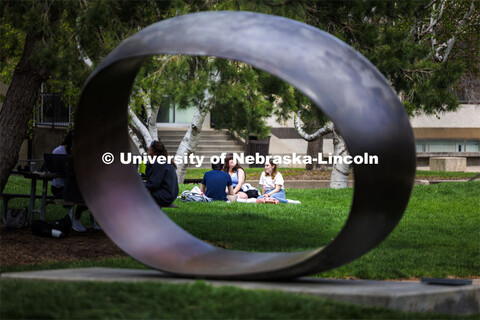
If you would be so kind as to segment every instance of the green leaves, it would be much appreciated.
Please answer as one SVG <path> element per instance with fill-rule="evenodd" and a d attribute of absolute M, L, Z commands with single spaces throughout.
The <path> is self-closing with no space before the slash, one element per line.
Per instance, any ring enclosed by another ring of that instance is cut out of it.
<path fill-rule="evenodd" d="M 411 34 L 438 13 L 439 6 L 434 8 L 430 0 L 396 2 L 376 0 L 318 1 L 314 0 L 290 1 L 281 0 L 205 2 L 185 1 L 97 1 L 1 1 L 0 80 L 7 84 L 22 53 L 25 37 L 29 34 L 38 38 L 31 61 L 48 72 L 56 83 L 49 86 L 62 90 L 75 86 L 68 94 L 73 104 L 91 69 L 80 58 L 79 45 L 95 66 L 124 39 L 151 24 L 166 18 L 202 10 L 243 10 L 278 15 L 305 22 L 335 35 L 365 55 L 383 73 L 401 97 L 409 113 L 454 110 L 458 103 L 450 91 L 467 69 L 472 78 L 478 77 L 480 67 L 479 60 L 478 23 L 479 11 L 476 7 L 464 24 L 460 24 L 472 1 L 448 1 L 442 18 L 438 23 L 434 33 L 426 33 L 416 37 Z M 296 110 L 303 107 L 302 118 L 308 131 L 320 125 L 327 120 L 308 99 L 284 82 L 270 75 L 240 63 L 218 59 L 174 56 L 175 58 L 152 58 L 142 69 L 134 91 L 141 89 L 150 91 L 152 104 L 159 105 L 165 101 L 165 97 L 181 108 L 196 107 L 211 109 L 217 124 L 248 138 L 249 135 L 265 135 L 268 131 L 263 120 L 273 114 L 281 121 L 289 119 Z M 435 60 L 435 40 L 437 45 L 450 39 L 455 33 L 457 40 L 448 62 L 441 64 Z"/>

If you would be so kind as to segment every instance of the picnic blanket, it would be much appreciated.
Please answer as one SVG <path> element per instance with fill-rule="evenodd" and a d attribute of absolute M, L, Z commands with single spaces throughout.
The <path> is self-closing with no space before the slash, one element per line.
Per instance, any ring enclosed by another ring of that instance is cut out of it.
<path fill-rule="evenodd" d="M 181 201 L 186 202 L 205 202 L 209 203 L 212 202 L 212 199 L 208 197 L 203 193 L 201 192 L 200 187 L 196 186 L 191 190 L 187 190 L 183 191 L 179 197 Z M 257 199 L 256 198 L 252 198 L 244 199 L 237 198 L 235 202 L 244 203 L 257 203 Z M 301 204 L 301 202 L 296 200 L 287 199 L 287 203 L 292 204 Z M 249 184 L 248 189 L 249 190 L 256 189 L 250 186 Z M 232 201 L 227 201 L 230 202 Z"/>
<path fill-rule="evenodd" d="M 243 203 L 257 203 L 257 199 L 255 198 L 249 198 L 247 199 L 237 199 L 236 202 Z M 295 200 L 287 199 L 287 203 L 290 204 L 301 204 L 301 202 L 297 200 Z"/>

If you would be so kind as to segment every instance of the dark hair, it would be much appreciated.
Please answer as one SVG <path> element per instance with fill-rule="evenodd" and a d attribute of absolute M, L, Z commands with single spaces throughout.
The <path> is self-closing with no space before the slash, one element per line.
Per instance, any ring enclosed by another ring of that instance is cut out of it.
<path fill-rule="evenodd" d="M 66 148 L 67 154 L 71 154 L 72 147 L 73 141 L 74 131 L 72 130 L 68 132 L 67 132 L 61 144 L 61 145 L 66 146 Z"/>
<path fill-rule="evenodd" d="M 275 167 L 272 170 L 272 175 L 271 173 L 272 179 L 276 179 L 275 178 L 277 174 L 277 165 L 275 164 L 273 159 L 271 158 L 268 159 L 270 164 L 271 165 Z M 265 172 L 265 176 L 266 175 L 268 176 L 269 174 Z"/>
<path fill-rule="evenodd" d="M 154 154 L 154 155 L 159 156 L 163 156 L 168 157 L 169 155 L 168 151 L 165 146 L 161 141 L 160 141 L 155 140 L 151 142 L 150 147 L 151 147 Z M 176 168 L 177 168 L 175 162 L 170 163 Z"/>
<path fill-rule="evenodd" d="M 226 156 L 225 161 L 224 168 L 223 166 L 223 171 L 229 173 L 229 161 L 234 159 L 232 158 L 234 158 L 232 153 L 228 153 Z M 232 170 L 234 173 L 238 171 L 238 169 L 241 169 L 245 171 L 242 166 L 237 163 L 236 164 L 232 169 Z"/>
<path fill-rule="evenodd" d="M 213 170 L 222 170 L 223 166 L 223 164 L 221 163 L 212 163 L 211 166 Z"/>

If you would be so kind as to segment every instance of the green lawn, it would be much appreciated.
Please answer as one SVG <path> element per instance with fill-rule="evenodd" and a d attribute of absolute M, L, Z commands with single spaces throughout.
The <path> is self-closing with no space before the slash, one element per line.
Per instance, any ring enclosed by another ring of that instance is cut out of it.
<path fill-rule="evenodd" d="M 407 313 L 370 307 L 355 306 L 304 295 L 296 295 L 279 292 L 255 290 L 244 290 L 233 287 L 223 287 L 217 288 L 198 281 L 192 284 L 179 285 L 156 283 L 106 283 L 84 282 L 75 283 L 27 281 L 1 281 L 2 302 L 0 315 L 2 319 L 118 319 L 460 319 L 478 319 L 476 315 L 464 317 L 423 313 Z"/>
<path fill-rule="evenodd" d="M 214 288 L 199 282 L 193 285 L 72 283 L 3 281 L 1 283 L 1 318 L 246 318 L 449 318 L 444 316 L 424 314 L 410 314 L 341 304 L 305 296 L 271 292 L 249 291 L 232 288 Z M 430 277 L 456 277 L 465 278 L 480 277 L 480 182 L 448 183 L 415 187 L 408 209 L 398 226 L 383 243 L 369 253 L 349 264 L 316 276 L 339 278 L 388 279 Z M 202 239 L 230 249 L 252 251 L 296 251 L 319 247 L 326 244 L 335 237 L 347 218 L 352 196 L 352 189 L 335 190 L 331 189 L 307 190 L 287 189 L 287 198 L 302 200 L 302 205 L 269 205 L 212 203 L 178 203 L 180 209 L 165 209 L 166 213 L 183 228 Z M 21 270 L 99 266 L 138 268 L 144 267 L 130 258 L 118 258 L 95 261 L 53 263 L 35 266 L 2 268 L 1 272 Z M 11 177 L 5 192 L 28 192 L 29 186 L 22 178 Z M 53 219 L 63 216 L 66 210 L 58 206 L 48 206 L 48 216 Z M 10 202 L 16 206 L 27 205 L 28 201 L 17 200 Z M 181 185 L 183 191 L 193 185 Z"/>
<path fill-rule="evenodd" d="M 416 174 L 416 178 L 419 179 L 459 179 L 457 180 L 464 179 L 468 179 L 474 177 L 479 172 L 455 172 L 435 171 L 417 170 Z"/>
<path fill-rule="evenodd" d="M 384 242 L 364 256 L 344 266 L 319 275 L 325 277 L 379 279 L 414 278 L 425 277 L 476 277 L 480 276 L 480 182 L 448 183 L 415 187 L 407 211 L 397 227 Z M 311 249 L 325 245 L 335 237 L 342 227 L 348 216 L 353 190 L 349 188 L 340 190 L 326 189 L 309 190 L 295 189 L 287 189 L 287 198 L 300 200 L 302 205 L 263 205 L 236 203 L 230 204 L 219 202 L 211 203 L 184 203 L 177 200 L 180 209 L 167 208 L 166 212 L 176 223 L 199 238 L 229 249 L 251 251 L 297 251 Z M 11 177 L 5 192 L 25 192 L 29 187 L 23 178 Z M 59 206 L 47 206 L 49 220 L 57 219 L 66 214 L 66 210 Z M 28 200 L 17 199 L 10 202 L 10 207 L 28 206 Z M 139 266 L 126 258 L 125 266 Z M 15 271 L 16 267 L 2 267 L 1 271 Z M 189 189 L 193 185 L 181 185 L 181 190 Z M 33 269 L 49 267 L 47 265 L 27 267 Z M 88 225 L 88 215 L 84 214 L 82 218 Z M 122 265 L 121 259 L 115 262 L 117 267 Z"/>

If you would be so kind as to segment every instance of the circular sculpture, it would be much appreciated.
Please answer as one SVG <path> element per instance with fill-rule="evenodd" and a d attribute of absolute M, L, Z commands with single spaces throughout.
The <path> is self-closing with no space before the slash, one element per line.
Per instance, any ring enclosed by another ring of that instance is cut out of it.
<path fill-rule="evenodd" d="M 262 280 L 291 278 L 325 271 L 347 263 L 363 255 L 382 241 L 394 228 L 401 218 L 409 200 L 415 172 L 415 151 L 413 134 L 408 117 L 396 95 L 385 79 L 370 62 L 347 45 L 329 34 L 305 24 L 285 18 L 246 12 L 203 12 L 173 18 L 151 25 L 120 44 L 92 73 L 83 90 L 77 114 L 75 145 L 77 178 L 85 201 L 107 235 L 129 255 L 148 266 L 177 276 L 225 279 L 241 279 Z M 102 162 L 102 153 L 111 152 L 117 159 L 120 152 L 129 152 L 128 121 L 127 108 L 131 89 L 137 72 L 147 56 L 158 54 L 175 54 L 213 56 L 241 61 L 268 72 L 290 83 L 304 93 L 332 120 L 343 137 L 352 156 L 365 154 L 378 155 L 378 165 L 353 165 L 355 180 L 354 194 L 349 217 L 343 228 L 334 240 L 324 247 L 311 251 L 288 253 L 255 253 L 225 250 L 206 243 L 192 236 L 169 219 L 150 196 L 138 177 L 135 168 L 117 162 L 107 165 Z"/>

